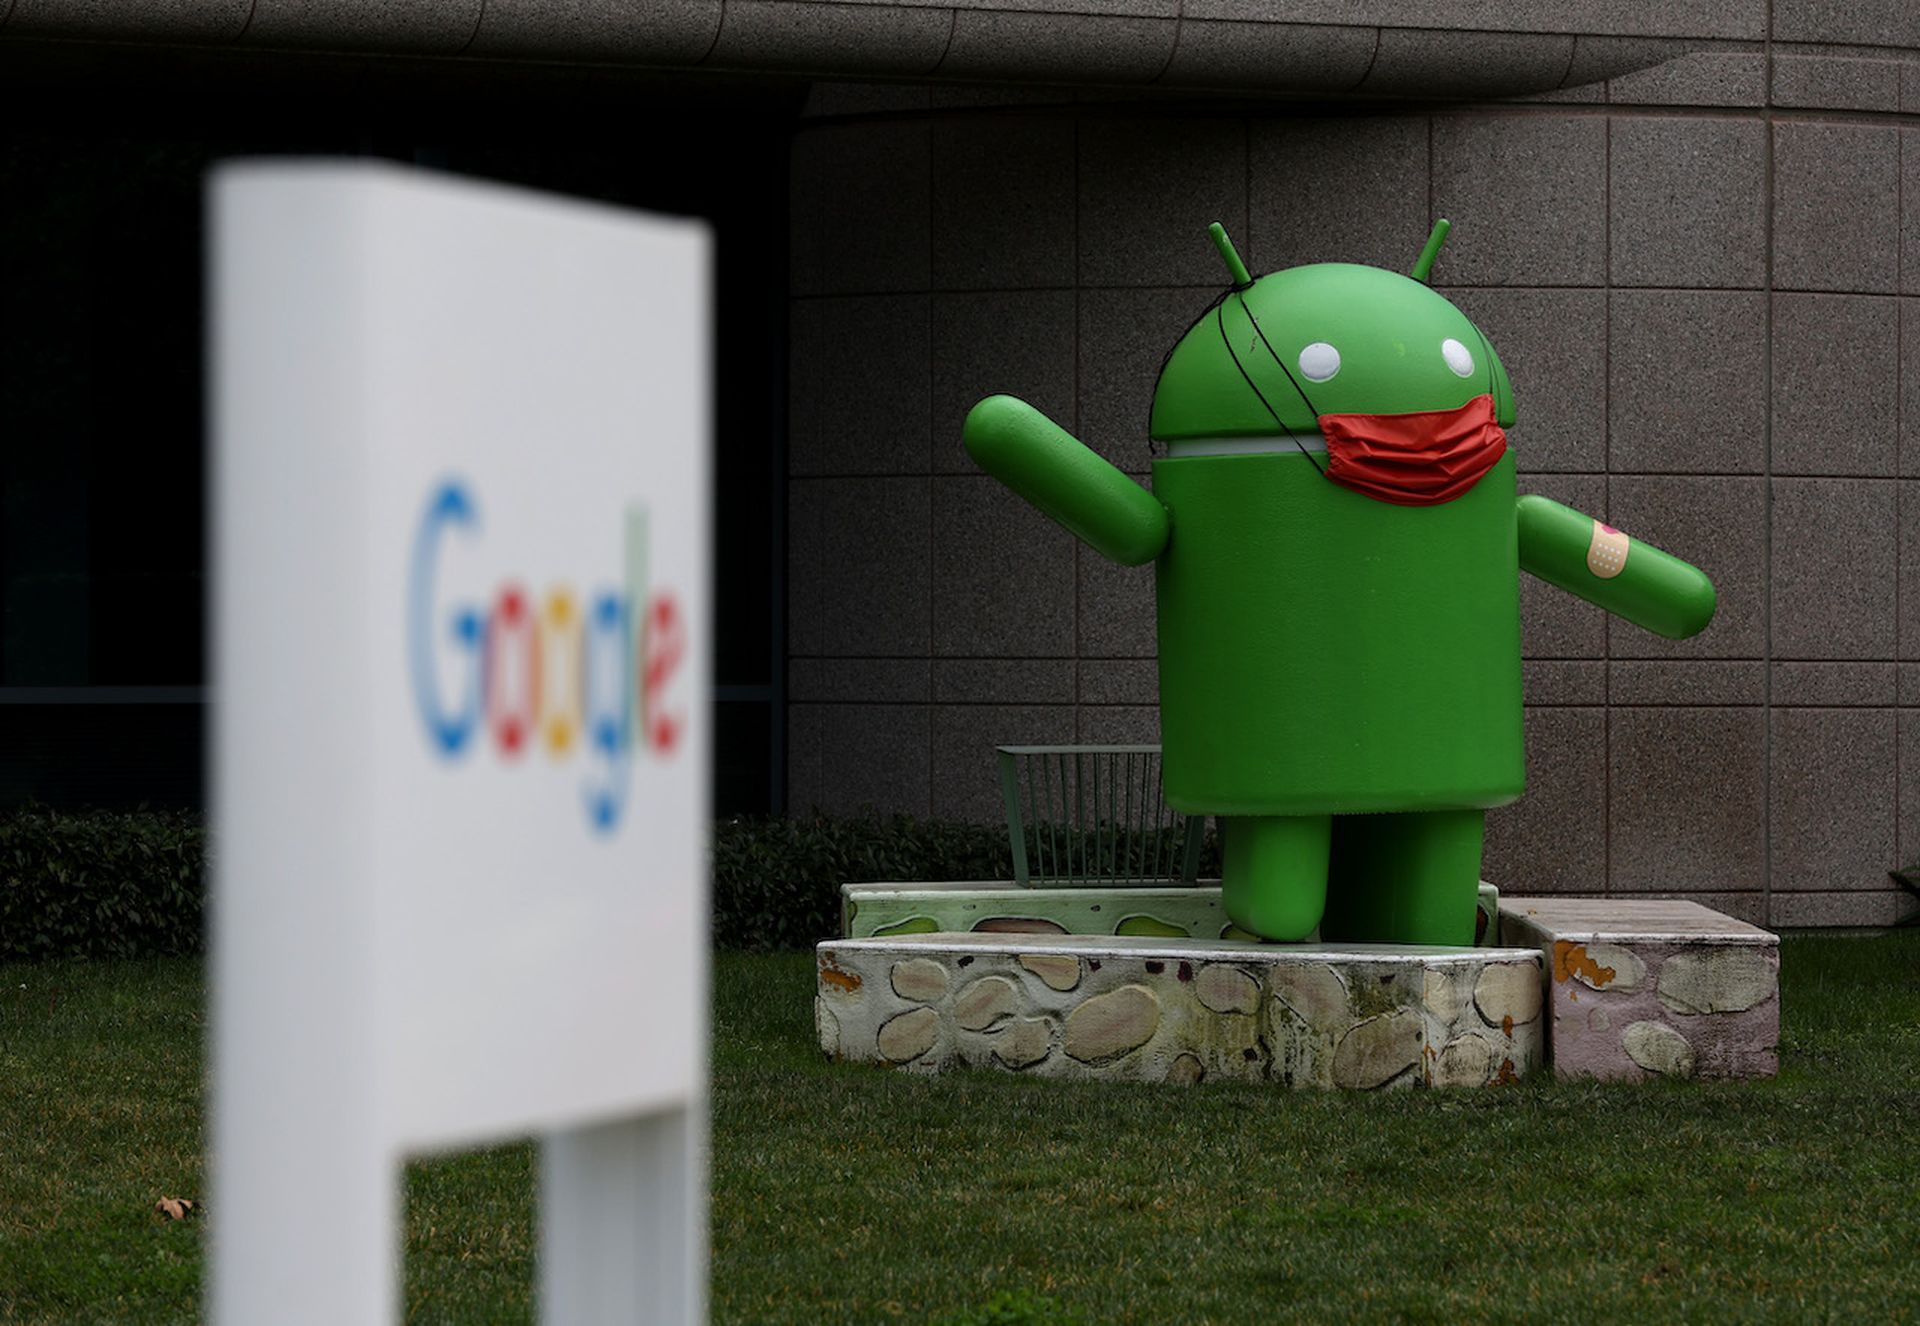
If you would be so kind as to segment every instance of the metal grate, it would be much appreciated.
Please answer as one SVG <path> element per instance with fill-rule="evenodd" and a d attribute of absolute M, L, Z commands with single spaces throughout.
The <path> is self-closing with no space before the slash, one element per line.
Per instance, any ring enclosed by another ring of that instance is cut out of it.
<path fill-rule="evenodd" d="M 1205 816 L 1183 815 L 1164 803 L 1160 746 L 1102 746 L 1002 746 L 996 748 L 1016 878 L 1020 885 L 1099 886 L 1196 882 Z"/>

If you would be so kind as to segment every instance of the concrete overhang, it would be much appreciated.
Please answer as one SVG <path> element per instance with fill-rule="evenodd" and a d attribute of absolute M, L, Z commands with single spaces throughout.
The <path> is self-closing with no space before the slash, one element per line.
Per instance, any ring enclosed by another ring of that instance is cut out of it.
<path fill-rule="evenodd" d="M 274 52 L 459 61 L 558 64 L 795 79 L 958 81 L 1288 97 L 1451 100 L 1543 94 L 1621 75 L 1700 49 L 1753 44 L 1766 34 L 1764 0 L 1325 0 L 560 0 L 0 0 L 0 43 L 47 41 L 214 48 L 271 59 Z"/>

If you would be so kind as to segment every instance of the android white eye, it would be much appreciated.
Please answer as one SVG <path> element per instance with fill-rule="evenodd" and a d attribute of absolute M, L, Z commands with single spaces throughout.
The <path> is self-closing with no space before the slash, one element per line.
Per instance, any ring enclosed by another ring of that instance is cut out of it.
<path fill-rule="evenodd" d="M 1449 368 L 1457 375 L 1464 378 L 1471 376 L 1475 368 L 1473 357 L 1467 348 L 1458 340 L 1450 338 L 1442 341 L 1441 350 Z"/>
<path fill-rule="evenodd" d="M 1298 362 L 1303 375 L 1311 381 L 1322 382 L 1330 379 L 1338 373 L 1341 363 L 1339 352 L 1330 343 L 1316 342 L 1306 346 L 1300 353 Z"/>

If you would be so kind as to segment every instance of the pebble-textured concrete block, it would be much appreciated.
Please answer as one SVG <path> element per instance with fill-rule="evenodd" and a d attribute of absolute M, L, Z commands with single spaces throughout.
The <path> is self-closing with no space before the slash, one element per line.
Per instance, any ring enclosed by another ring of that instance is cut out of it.
<path fill-rule="evenodd" d="M 794 475 L 926 474 L 931 454 L 929 303 L 926 294 L 794 300 L 789 319 L 792 357 L 807 370 L 791 376 L 788 472 Z M 957 434 L 957 420 L 948 427 Z"/>
<path fill-rule="evenodd" d="M 1083 658 L 1077 663 L 1080 703 L 1092 705 L 1133 705 L 1156 706 L 1158 702 L 1158 681 L 1157 660 L 1144 658 L 1113 659 Z M 1916 525 L 1920 527 L 1920 514 L 1916 514 Z"/>
<path fill-rule="evenodd" d="M 1765 127 L 1757 121 L 1622 117 L 1610 122 L 1610 280 L 1616 286 L 1760 288 L 1765 281 Z"/>
<path fill-rule="evenodd" d="M 1540 950 L 1545 964 L 1551 1052 L 1556 1076 L 1633 1080 L 1656 1076 L 1747 1079 L 1776 1073 L 1780 1010 L 1778 992 L 1779 947 L 1776 935 L 1691 902 L 1648 899 L 1508 898 L 1501 905 L 1501 942 Z"/>
<path fill-rule="evenodd" d="M 930 278 L 930 137 L 926 122 L 821 123 L 796 134 L 790 160 L 790 285 L 796 295 L 927 290 Z"/>
<path fill-rule="evenodd" d="M 1607 664 L 1601 659 L 1523 659 L 1522 670 L 1523 693 L 1531 705 L 1552 707 L 1601 705 L 1607 701 Z"/>
<path fill-rule="evenodd" d="M 1077 741 L 1083 744 L 1160 744 L 1159 709 L 1154 706 L 1098 705 L 1082 704 L 1077 713 Z"/>
<path fill-rule="evenodd" d="M 1898 605 L 1897 656 L 1902 661 L 1898 702 L 1903 705 L 1920 705 L 1920 667 L 1911 666 L 1911 660 L 1920 659 L 1920 576 L 1903 577 Z M 1920 567 L 1920 483 L 1904 479 L 1897 485 L 1896 502 L 1899 526 L 1899 566 Z"/>
<path fill-rule="evenodd" d="M 1687 660 L 1614 660 L 1607 665 L 1610 702 L 1630 706 L 1665 705 L 1763 705 L 1768 697 L 1765 665 L 1757 660 Z"/>
<path fill-rule="evenodd" d="M 862 703 L 926 703 L 930 697 L 930 661 L 925 659 L 851 658 L 791 658 L 788 665 L 788 699 L 793 702 Z"/>
<path fill-rule="evenodd" d="M 942 658 L 933 661 L 933 699 L 939 703 L 980 704 L 1073 704 L 1075 696 L 1075 664 L 1071 658 Z"/>
<path fill-rule="evenodd" d="M 1901 396 L 1901 474 L 1907 478 L 1920 477 L 1920 299 L 1900 299 L 1900 330 L 1901 358 L 1899 371 Z M 1920 247 L 1920 234 L 1915 234 L 1913 243 Z M 1916 176 L 1916 188 L 1920 188 L 1920 176 Z"/>
<path fill-rule="evenodd" d="M 1920 11 L 1904 0 L 1775 0 L 1771 7 L 1773 34 L 1777 41 L 1920 47 Z"/>
<path fill-rule="evenodd" d="M 1610 840 L 1608 859 L 1611 892 L 1641 894 L 1750 889 L 1765 878 L 1766 737 L 1765 711 L 1759 708 L 1615 707 L 1609 713 L 1607 822 Z"/>
<path fill-rule="evenodd" d="M 1012 117 L 961 117 L 936 120 L 932 133 L 933 281 L 941 289 L 1010 289 L 1066 285 L 1075 269 L 1076 237 L 1069 219 L 1074 209 L 1075 125 L 1071 118 L 1028 113 Z M 1071 329 L 1063 339 L 1070 347 Z"/>
<path fill-rule="evenodd" d="M 1773 215 L 1774 284 L 1776 289 L 1893 293 L 1899 286 L 1900 131 L 1880 126 L 1785 121 L 1774 124 Z"/>
<path fill-rule="evenodd" d="M 1605 223 L 1606 123 L 1595 116 L 1527 115 L 1435 120 L 1433 139 L 1433 205 L 1437 215 L 1449 216 L 1456 228 L 1433 271 L 1436 284 L 1529 286 L 1602 285 L 1606 275 Z"/>
<path fill-rule="evenodd" d="M 988 80 L 1029 80 L 1138 86 L 1153 81 L 1167 65 L 1174 48 L 1178 24 L 1173 17 L 1024 12 L 958 6 L 953 11 L 950 43 L 937 73 L 944 78 Z"/>
<path fill-rule="evenodd" d="M 1209 286 L 1208 300 L 1225 280 L 1220 255 L 1206 235 L 1209 224 L 1218 220 L 1234 235 L 1246 234 L 1247 198 L 1246 130 L 1241 120 L 1177 118 L 1087 117 L 1080 122 L 1078 185 L 1079 280 L 1093 286 L 1162 286 L 1193 283 Z"/>
<path fill-rule="evenodd" d="M 1524 1076 L 1542 1064 L 1541 956 L 1532 950 L 1257 944 L 1156 938 L 937 933 L 825 942 L 818 947 L 817 1023 L 822 1051 L 838 1060 L 892 1064 L 929 1072 L 951 1067 L 990 1067 L 1054 1077 L 1187 1083 L 1228 1079 L 1367 1090 L 1391 1086 L 1501 1084 Z M 920 960 L 939 964 L 949 973 L 948 991 L 929 1004 L 901 998 L 888 974 Z M 1070 986 L 1048 976 L 1057 968 L 1037 959 L 1068 959 L 1083 976 Z M 1497 1021 L 1484 1017 L 1476 991 L 1501 1011 Z"/>
<path fill-rule="evenodd" d="M 1154 455 L 1148 437 L 1152 397 L 1161 364 L 1169 349 L 1209 307 L 1221 288 L 1216 284 L 1165 289 L 1089 289 L 1081 291 L 1078 353 L 1080 439 L 1114 465 L 1137 476 L 1148 473 Z M 1212 281 L 1220 273 L 1208 272 L 1201 279 Z M 1191 234 L 1205 244 L 1203 230 Z M 1212 261 L 1219 266 L 1217 250 Z"/>
<path fill-rule="evenodd" d="M 796 655 L 836 654 L 877 657 L 925 656 L 930 650 L 932 589 L 928 532 L 931 521 L 930 487 L 926 478 L 795 478 L 789 482 L 788 548 L 790 652 Z"/>
<path fill-rule="evenodd" d="M 1218 21 L 1195 17 L 1189 12 L 1181 16 L 1177 46 L 1157 85 L 1191 89 L 1281 87 L 1297 93 L 1337 93 L 1351 91 L 1367 73 L 1376 46 L 1376 28 L 1357 26 L 1310 25 L 1290 23 Z"/>
<path fill-rule="evenodd" d="M 1608 455 L 1616 473 L 1764 473 L 1767 437 L 1767 304 L 1763 293 L 1692 291 L 1618 291 L 1611 293 L 1608 326 Z"/>
<path fill-rule="evenodd" d="M 1771 100 L 1777 106 L 1894 113 L 1900 109 L 1900 65 L 1893 60 L 1849 58 L 1840 56 L 1780 54 L 1774 60 Z"/>
<path fill-rule="evenodd" d="M 1892 663 L 1798 662 L 1777 662 L 1770 668 L 1772 704 L 1785 707 L 1891 707 L 1897 702 L 1896 665 Z"/>
<path fill-rule="evenodd" d="M 1607 357 L 1605 292 L 1594 290 L 1520 290 L 1467 288 L 1440 291 L 1473 319 L 1493 344 L 1512 381 L 1527 384 L 1526 397 L 1508 437 L 1523 477 L 1548 472 L 1601 472 L 1607 467 Z"/>
<path fill-rule="evenodd" d="M 1772 739 L 1770 825 L 1771 884 L 1776 898 L 1788 890 L 1841 891 L 1879 887 L 1896 859 L 1897 768 L 1895 711 L 1891 709 L 1775 709 L 1771 713 Z"/>
<path fill-rule="evenodd" d="M 1076 391 L 1077 297 L 1071 290 L 935 294 L 932 303 L 932 427 L 934 472 L 979 475 L 979 467 L 964 450 L 963 427 L 968 411 L 987 395 L 1017 395 L 1070 432 L 1078 433 Z"/>
<path fill-rule="evenodd" d="M 1777 479 L 1772 483 L 1771 532 L 1772 652 L 1776 658 L 1832 659 L 1891 659 L 1895 645 L 1895 571 L 1897 552 L 1897 480 Z"/>
<path fill-rule="evenodd" d="M 944 57 L 952 25 L 950 14 L 917 5 L 819 3 L 812 0 L 726 0 L 720 33 L 703 63 L 707 67 L 847 75 L 915 76 L 929 74 Z"/>
<path fill-rule="evenodd" d="M 1242 256 L 1255 274 L 1325 261 L 1358 262 L 1396 270 L 1409 270 L 1431 226 L 1428 217 L 1428 121 L 1422 116 L 1366 116 L 1337 118 L 1267 118 L 1251 120 L 1248 131 L 1249 223 Z"/>
<path fill-rule="evenodd" d="M 1893 298 L 1852 295 L 1781 294 L 1774 297 L 1772 373 L 1772 468 L 1775 473 L 1887 477 L 1899 472 L 1899 301 Z"/>
<path fill-rule="evenodd" d="M 852 815 L 870 811 L 924 815 L 930 813 L 929 711 L 926 705 L 846 704 L 794 704 L 788 708 L 788 798 L 791 809 L 800 813 L 815 809 L 831 814 Z"/>
<path fill-rule="evenodd" d="M 1079 599 L 1078 607 L 1079 649 L 1083 655 L 1123 658 L 1155 658 L 1157 654 L 1157 630 L 1154 568 L 1118 566 L 1083 547 L 1078 557 Z"/>
<path fill-rule="evenodd" d="M 1908 294 L 1920 294 L 1920 130 L 1908 128 L 1900 132 L 1901 206 L 1901 289 Z M 1920 76 L 1916 76 L 1913 82 L 1920 83 Z"/>
<path fill-rule="evenodd" d="M 1701 568 L 1715 584 L 1718 606 L 1711 628 L 1688 640 L 1672 641 L 1620 619 L 1608 619 L 1608 653 L 1613 658 L 1760 658 L 1766 653 L 1767 591 L 1766 481 L 1758 477 L 1614 476 L 1609 482 L 1610 523 Z"/>
<path fill-rule="evenodd" d="M 1006 487 L 986 475 L 934 477 L 931 533 L 933 546 L 932 641 L 935 655 L 970 657 L 1071 656 L 1075 651 L 1075 542 L 1072 536 Z"/>
<path fill-rule="evenodd" d="M 1071 705 L 937 704 L 932 713 L 933 814 L 937 817 L 983 823 L 1004 823 L 1004 805 L 994 747 L 1004 744 L 1070 744 L 1077 738 Z"/>
<path fill-rule="evenodd" d="M 1772 923 L 1783 928 L 1859 927 L 1886 927 L 1913 923 L 1920 915 L 1920 908 L 1912 896 L 1889 883 L 1875 890 L 1819 893 L 1783 893 L 1774 895 L 1771 904 Z"/>
<path fill-rule="evenodd" d="M 1487 813 L 1483 871 L 1491 878 L 1523 882 L 1525 891 L 1554 893 L 1590 891 L 1605 874 L 1607 855 L 1604 775 L 1597 761 L 1606 748 L 1605 710 L 1598 708 L 1528 708 L 1525 717 L 1527 791 L 1519 801 Z"/>

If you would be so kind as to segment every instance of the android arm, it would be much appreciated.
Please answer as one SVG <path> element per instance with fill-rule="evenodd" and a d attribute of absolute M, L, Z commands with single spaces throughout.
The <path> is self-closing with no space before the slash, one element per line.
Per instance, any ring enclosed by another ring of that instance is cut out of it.
<path fill-rule="evenodd" d="M 1703 630 L 1713 616 L 1717 598 L 1712 583 L 1698 568 L 1579 512 L 1537 495 L 1520 496 L 1517 505 L 1519 563 L 1527 572 L 1659 635 L 1675 639 L 1687 638 Z"/>
<path fill-rule="evenodd" d="M 981 467 L 1105 557 L 1126 566 L 1154 561 L 1166 545 L 1169 529 L 1168 512 L 1155 497 L 1029 404 L 1011 396 L 993 396 L 981 401 L 968 414 L 962 435 L 968 452 Z"/>

